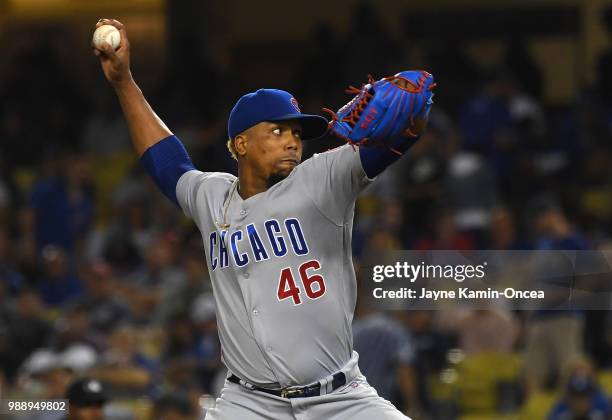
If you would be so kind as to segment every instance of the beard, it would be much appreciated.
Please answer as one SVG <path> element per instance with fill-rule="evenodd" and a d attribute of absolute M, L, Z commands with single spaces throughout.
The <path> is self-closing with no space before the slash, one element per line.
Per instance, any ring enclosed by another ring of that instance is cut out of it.
<path fill-rule="evenodd" d="M 268 188 L 269 188 L 281 181 L 285 179 L 289 174 L 281 173 L 273 173 L 268 179 Z"/>

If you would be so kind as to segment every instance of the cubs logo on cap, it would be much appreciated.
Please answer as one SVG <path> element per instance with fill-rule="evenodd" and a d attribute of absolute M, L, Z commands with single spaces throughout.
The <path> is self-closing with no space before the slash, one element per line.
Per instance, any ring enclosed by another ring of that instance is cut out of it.
<path fill-rule="evenodd" d="M 298 104 L 297 100 L 293 97 L 292 96 L 290 101 L 293 106 L 298 113 L 301 113 L 301 111 Z"/>

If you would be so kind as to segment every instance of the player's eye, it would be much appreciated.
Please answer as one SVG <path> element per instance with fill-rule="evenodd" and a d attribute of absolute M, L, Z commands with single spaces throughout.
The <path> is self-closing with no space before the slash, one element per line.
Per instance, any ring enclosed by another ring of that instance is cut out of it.
<path fill-rule="evenodd" d="M 279 128 L 277 128 L 273 130 L 273 133 L 278 136 L 282 135 L 281 134 L 281 129 Z"/>
<path fill-rule="evenodd" d="M 298 137 L 296 138 L 301 138 L 302 136 L 302 135 L 301 131 L 297 130 L 296 130 L 292 133 L 294 133 L 294 136 Z"/>

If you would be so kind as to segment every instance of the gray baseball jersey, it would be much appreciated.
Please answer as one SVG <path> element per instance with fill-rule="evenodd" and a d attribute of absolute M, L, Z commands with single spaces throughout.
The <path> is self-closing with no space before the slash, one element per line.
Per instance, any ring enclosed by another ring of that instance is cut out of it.
<path fill-rule="evenodd" d="M 297 166 L 287 178 L 268 189 L 245 200 L 240 197 L 235 176 L 225 173 L 190 171 L 182 175 L 176 187 L 177 198 L 186 215 L 194 220 L 202 235 L 217 308 L 217 320 L 224 362 L 230 371 L 239 377 L 258 386 L 273 388 L 309 384 L 340 370 L 352 357 L 352 339 L 351 326 L 356 298 L 356 281 L 352 262 L 351 241 L 355 199 L 360 191 L 371 182 L 364 172 L 357 149 L 346 145 L 330 151 L 316 155 Z"/>

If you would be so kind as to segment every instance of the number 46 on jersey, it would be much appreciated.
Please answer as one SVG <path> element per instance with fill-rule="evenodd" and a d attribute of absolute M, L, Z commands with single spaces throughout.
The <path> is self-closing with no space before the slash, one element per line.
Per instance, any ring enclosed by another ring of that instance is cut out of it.
<path fill-rule="evenodd" d="M 282 301 L 291 297 L 294 305 L 298 305 L 302 303 L 301 293 L 304 292 L 308 298 L 314 300 L 319 298 L 325 294 L 326 290 L 325 281 L 323 276 L 314 272 L 321 268 L 320 263 L 316 260 L 312 260 L 301 264 L 297 270 L 299 275 L 299 284 L 296 282 L 293 270 L 289 266 L 281 270 L 277 294 L 278 300 Z"/>

